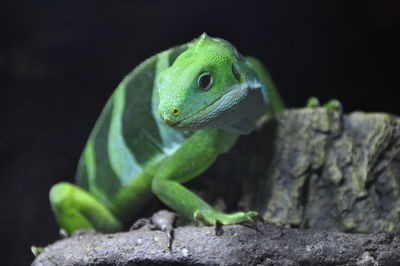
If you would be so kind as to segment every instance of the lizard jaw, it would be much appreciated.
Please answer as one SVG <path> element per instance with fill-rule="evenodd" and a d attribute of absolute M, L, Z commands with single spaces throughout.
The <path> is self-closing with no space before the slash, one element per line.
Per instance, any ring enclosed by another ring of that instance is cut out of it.
<path fill-rule="evenodd" d="M 213 122 L 224 115 L 225 112 L 233 108 L 238 104 L 246 99 L 248 93 L 249 87 L 246 82 L 242 84 L 235 85 L 218 99 L 208 106 L 204 108 L 197 113 L 189 117 L 170 125 L 174 128 L 181 129 L 198 129 L 210 127 L 221 127 L 221 125 L 216 126 Z"/>

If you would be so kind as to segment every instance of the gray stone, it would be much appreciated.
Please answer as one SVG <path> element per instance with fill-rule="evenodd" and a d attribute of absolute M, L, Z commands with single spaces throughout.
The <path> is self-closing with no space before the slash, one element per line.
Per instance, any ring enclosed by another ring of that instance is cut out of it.
<path fill-rule="evenodd" d="M 400 118 L 388 114 L 355 112 L 344 116 L 338 110 L 314 109 L 290 110 L 276 116 L 271 123 L 277 123 L 275 139 L 272 143 L 274 153 L 264 178 L 260 178 L 256 183 L 258 188 L 256 198 L 244 208 L 258 210 L 266 221 L 278 224 L 287 224 L 307 228 L 352 232 L 378 232 L 400 230 Z"/>
<path fill-rule="evenodd" d="M 233 211 L 238 209 L 257 210 L 264 220 L 275 225 L 257 222 L 257 228 L 240 225 L 224 226 L 222 236 L 216 236 L 213 228 L 205 227 L 181 226 L 175 229 L 172 250 L 168 249 L 168 234 L 145 226 L 139 230 L 106 235 L 92 232 L 78 234 L 50 245 L 34 260 L 33 265 L 400 265 L 400 236 L 397 232 L 400 228 L 400 118 L 388 114 L 355 112 L 347 115 L 342 114 L 339 110 L 313 109 L 286 110 L 275 116 L 261 129 L 248 136 L 242 137 L 231 151 L 221 156 L 211 168 L 188 185 L 208 201 L 224 211 Z"/>
<path fill-rule="evenodd" d="M 325 232 L 313 230 L 296 229 L 280 226 L 258 223 L 258 231 L 253 228 L 240 225 L 223 226 L 224 233 L 220 236 L 215 236 L 213 227 L 200 227 L 186 226 L 175 229 L 175 237 L 170 251 L 167 247 L 167 234 L 161 231 L 152 231 L 144 228 L 135 231 L 112 234 L 102 234 L 96 233 L 80 234 L 57 242 L 45 248 L 43 252 L 36 258 L 32 265 L 36 266 L 47 265 L 179 265 L 343 265 L 400 265 L 400 235 L 393 233 L 367 234 L 354 234 L 335 232 Z"/>

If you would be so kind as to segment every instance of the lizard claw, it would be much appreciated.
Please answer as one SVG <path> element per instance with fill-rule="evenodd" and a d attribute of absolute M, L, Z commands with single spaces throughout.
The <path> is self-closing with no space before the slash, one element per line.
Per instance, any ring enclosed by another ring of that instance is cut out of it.
<path fill-rule="evenodd" d="M 193 220 L 197 223 L 201 222 L 202 218 L 202 216 L 199 210 L 196 210 L 193 214 Z"/>
<path fill-rule="evenodd" d="M 60 228 L 59 231 L 59 236 L 62 240 L 63 239 L 68 237 L 68 234 L 66 230 L 62 228 Z"/>
<path fill-rule="evenodd" d="M 44 249 L 44 247 L 41 247 L 32 245 L 31 247 L 31 251 L 36 258 L 40 253 L 42 253 Z"/>
<path fill-rule="evenodd" d="M 261 220 L 262 222 L 262 218 L 258 215 L 256 216 L 251 218 L 251 220 L 246 221 L 248 222 L 243 223 L 243 225 L 249 227 L 253 228 L 258 232 L 259 232 L 257 222 L 257 220 Z"/>
<path fill-rule="evenodd" d="M 221 222 L 217 221 L 215 221 L 214 226 L 214 232 L 216 236 L 221 236 L 223 233 L 224 232 L 222 228 L 223 224 Z"/>

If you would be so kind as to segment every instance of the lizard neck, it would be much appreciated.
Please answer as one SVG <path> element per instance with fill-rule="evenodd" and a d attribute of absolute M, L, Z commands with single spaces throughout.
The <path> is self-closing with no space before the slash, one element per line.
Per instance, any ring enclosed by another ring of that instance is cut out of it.
<path fill-rule="evenodd" d="M 263 93 L 263 88 L 259 87 L 253 88 L 248 86 L 246 98 L 231 109 L 223 115 L 220 119 L 225 121 L 226 125 L 224 128 L 228 130 L 236 132 L 242 134 L 249 134 L 254 128 L 256 123 L 262 116 L 266 114 L 267 110 L 267 104 L 264 98 Z"/>

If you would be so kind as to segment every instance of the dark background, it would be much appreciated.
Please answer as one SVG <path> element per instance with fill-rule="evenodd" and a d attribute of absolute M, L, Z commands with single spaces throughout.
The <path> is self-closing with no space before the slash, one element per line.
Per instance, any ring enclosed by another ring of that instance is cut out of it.
<path fill-rule="evenodd" d="M 30 253 L 30 244 L 45 245 L 58 239 L 58 229 L 48 204 L 48 191 L 51 185 L 62 180 L 73 180 L 76 164 L 87 137 L 103 105 L 120 80 L 142 60 L 166 48 L 192 40 L 203 32 L 229 40 L 244 54 L 259 57 L 268 68 L 288 106 L 303 106 L 310 95 L 315 95 L 323 102 L 334 97 L 340 99 L 346 112 L 356 110 L 388 112 L 399 115 L 400 111 L 397 94 L 399 87 L 399 58 L 394 56 L 399 48 L 399 5 L 397 0 L 358 1 L 263 1 L 263 3 L 207 0 L 199 1 L 48 1 L 3 1 L 0 8 L 0 160 L 1 244 L 0 248 L 2 264 L 27 264 L 34 258 Z"/>

